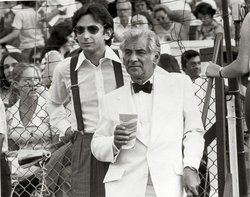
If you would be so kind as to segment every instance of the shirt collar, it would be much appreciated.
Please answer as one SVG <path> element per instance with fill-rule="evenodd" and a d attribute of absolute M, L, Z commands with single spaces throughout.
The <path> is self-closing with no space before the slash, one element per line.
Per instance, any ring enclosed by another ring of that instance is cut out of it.
<path fill-rule="evenodd" d="M 148 81 L 153 84 L 154 78 L 154 73 L 148 80 L 143 83 L 144 84 L 148 82 Z M 132 79 L 131 80 L 131 84 L 130 82 L 131 85 L 130 86 L 132 94 L 134 95 L 134 91 L 132 87 L 132 83 L 134 83 Z M 152 87 L 152 91 L 153 89 L 155 87 Z"/>
<path fill-rule="evenodd" d="M 111 59 L 109 60 L 114 61 L 120 63 L 121 63 L 121 61 L 119 57 L 117 55 L 110 47 L 106 45 L 104 58 L 107 59 Z M 80 67 L 84 60 L 85 61 L 87 59 L 86 56 L 85 57 L 83 50 L 79 55 L 77 65 L 75 69 L 75 71 Z"/>
<path fill-rule="evenodd" d="M 148 82 L 148 81 L 152 83 L 153 83 L 154 75 L 154 73 L 150 78 L 143 83 L 144 84 Z M 131 84 L 134 83 L 134 82 L 131 78 Z"/>

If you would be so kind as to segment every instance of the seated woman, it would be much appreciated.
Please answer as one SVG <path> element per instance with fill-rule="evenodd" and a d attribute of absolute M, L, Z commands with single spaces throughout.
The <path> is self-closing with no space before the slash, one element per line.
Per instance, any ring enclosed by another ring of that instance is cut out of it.
<path fill-rule="evenodd" d="M 214 19 L 214 16 L 216 12 L 216 10 L 212 8 L 213 7 L 209 4 L 204 2 L 197 4 L 193 13 L 197 19 L 201 20 L 202 24 L 197 28 L 197 34 L 196 36 L 198 40 L 214 40 L 217 33 L 223 33 L 224 31 L 223 25 Z"/>
<path fill-rule="evenodd" d="M 190 26 L 191 12 L 186 10 L 170 10 L 166 5 L 160 4 L 162 5 L 156 5 L 154 8 L 153 12 L 153 16 L 155 20 L 155 24 L 154 29 L 156 33 L 159 37 L 161 42 L 162 41 L 170 41 L 185 40 L 189 40 L 189 32 Z"/>
<path fill-rule="evenodd" d="M 45 110 L 45 99 L 38 94 L 37 89 L 38 85 L 40 81 L 40 74 L 38 68 L 34 66 L 29 65 L 25 63 L 20 63 L 13 69 L 12 76 L 10 103 L 14 103 L 13 106 L 7 109 L 7 116 L 8 136 L 9 140 L 13 141 L 16 145 L 18 147 L 18 151 L 22 150 L 26 150 L 49 149 L 50 145 L 51 144 L 57 141 L 58 137 L 55 131 L 51 129 L 48 120 L 48 115 Z M 21 187 L 17 187 L 15 195 L 22 193 L 24 193 L 20 196 L 25 196 L 25 192 L 32 192 L 26 187 L 30 187 L 32 183 L 31 183 L 26 180 L 33 176 L 32 180 L 36 180 L 36 174 L 40 167 L 33 166 L 26 169 L 22 169 L 19 165 L 17 159 L 12 160 L 12 174 L 15 175 L 22 186 Z"/>
<path fill-rule="evenodd" d="M 6 52 L 4 53 L 0 62 L 0 92 L 1 98 L 5 104 L 6 105 L 8 105 L 10 90 L 11 81 L 13 68 L 14 68 L 17 63 L 22 61 L 23 59 L 22 55 L 21 54 L 21 50 L 20 52 L 16 51 L 12 52 Z"/>

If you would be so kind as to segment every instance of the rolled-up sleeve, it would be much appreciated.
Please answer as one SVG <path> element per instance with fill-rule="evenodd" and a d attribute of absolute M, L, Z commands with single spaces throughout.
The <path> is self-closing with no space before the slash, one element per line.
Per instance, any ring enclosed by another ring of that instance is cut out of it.
<path fill-rule="evenodd" d="M 49 115 L 50 119 L 50 124 L 60 130 L 61 134 L 65 135 L 64 134 L 67 128 L 68 128 L 72 125 L 71 124 L 68 119 L 68 116 L 65 109 L 64 105 L 63 105 L 68 98 L 69 97 L 69 93 L 66 87 L 65 80 L 64 81 L 65 76 L 63 72 L 62 72 L 65 66 L 69 66 L 69 60 L 65 59 L 67 60 L 65 60 L 58 64 L 54 71 L 53 76 L 52 83 L 48 93 L 48 96 L 46 104 L 46 109 Z"/>

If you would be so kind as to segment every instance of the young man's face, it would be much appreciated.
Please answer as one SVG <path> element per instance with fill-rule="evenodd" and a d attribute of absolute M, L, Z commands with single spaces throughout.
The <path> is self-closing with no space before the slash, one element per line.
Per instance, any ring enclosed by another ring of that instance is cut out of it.
<path fill-rule="evenodd" d="M 76 32 L 78 42 L 83 51 L 87 53 L 96 53 L 96 52 L 104 49 L 105 47 L 105 40 L 109 40 L 109 34 L 105 31 L 104 33 L 104 28 L 102 24 L 94 20 L 94 19 L 92 15 L 88 14 L 81 17 L 78 21 L 74 31 Z"/>

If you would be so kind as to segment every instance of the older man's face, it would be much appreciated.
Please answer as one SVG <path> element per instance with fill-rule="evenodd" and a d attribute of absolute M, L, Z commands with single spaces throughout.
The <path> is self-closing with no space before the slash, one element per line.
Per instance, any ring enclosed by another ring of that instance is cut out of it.
<path fill-rule="evenodd" d="M 144 36 L 139 38 L 134 38 L 126 41 L 124 51 L 123 58 L 127 71 L 130 75 L 133 81 L 139 83 L 143 83 L 147 80 L 153 75 L 154 69 L 154 54 L 148 51 L 147 48 L 147 42 Z"/>

